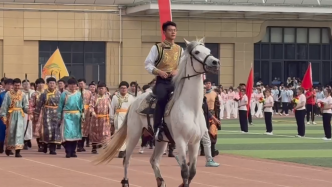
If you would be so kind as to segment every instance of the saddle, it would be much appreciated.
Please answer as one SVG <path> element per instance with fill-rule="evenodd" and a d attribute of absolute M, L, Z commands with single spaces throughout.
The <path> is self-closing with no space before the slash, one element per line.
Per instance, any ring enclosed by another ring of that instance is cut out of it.
<path fill-rule="evenodd" d="M 156 95 L 152 93 L 150 93 L 140 104 L 136 112 L 140 115 L 148 117 L 147 118 L 147 120 L 148 128 L 143 128 L 142 132 L 143 136 L 148 137 L 148 136 L 153 137 L 154 137 L 154 132 L 153 127 L 151 124 L 151 118 L 153 118 L 157 101 Z M 168 101 L 165 110 L 164 117 L 169 116 L 172 108 L 174 104 L 174 101 L 172 100 L 173 92 L 169 94 Z M 174 141 L 165 122 L 162 123 L 162 124 L 164 131 L 164 135 L 168 138 L 162 141 L 173 143 Z"/>

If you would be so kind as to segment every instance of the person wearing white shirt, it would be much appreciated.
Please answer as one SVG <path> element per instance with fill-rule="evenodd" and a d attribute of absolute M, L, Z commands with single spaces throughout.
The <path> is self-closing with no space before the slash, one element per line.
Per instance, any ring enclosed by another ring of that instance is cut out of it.
<path fill-rule="evenodd" d="M 276 115 L 277 113 L 278 115 L 280 103 L 279 102 L 279 91 L 277 87 L 278 86 L 274 86 L 273 90 L 271 92 L 272 98 L 273 96 L 274 104 L 273 109 Z"/>
<path fill-rule="evenodd" d="M 323 117 L 323 125 L 325 136 L 323 139 L 326 140 L 331 140 L 331 122 L 332 108 L 332 104 L 331 89 L 326 89 L 328 90 L 324 91 L 325 99 L 323 99 L 323 104 L 324 104 L 322 113 Z"/>
<path fill-rule="evenodd" d="M 280 115 L 284 114 L 284 115 L 288 116 L 289 106 L 291 99 L 293 95 L 293 91 L 289 90 L 288 86 L 286 86 L 281 90 L 280 99 L 281 97 L 282 107 L 282 112 L 281 110 Z"/>
<path fill-rule="evenodd" d="M 326 97 L 324 96 L 325 94 L 324 95 L 325 88 L 323 92 L 322 88 L 318 88 L 316 92 L 316 103 L 318 103 L 318 101 L 323 99 Z M 316 115 L 318 116 L 322 115 L 321 112 L 322 111 L 318 108 L 316 111 Z"/>
<path fill-rule="evenodd" d="M 305 118 L 306 112 L 305 108 L 306 102 L 306 98 L 304 94 L 304 89 L 301 87 L 297 89 L 298 101 L 298 102 L 294 109 L 295 109 L 295 115 L 296 121 L 298 128 L 298 135 L 295 136 L 299 137 L 304 137 L 305 135 Z"/>
<path fill-rule="evenodd" d="M 266 128 L 266 132 L 265 134 L 269 135 L 273 135 L 272 118 L 273 109 L 272 108 L 274 105 L 274 100 L 269 89 L 268 89 L 265 91 L 266 97 L 264 104 L 264 116 Z"/>
<path fill-rule="evenodd" d="M 241 97 L 238 102 L 239 118 L 240 126 L 242 133 L 247 133 L 248 131 L 248 118 L 247 120 L 248 113 L 247 109 L 248 101 L 248 97 L 247 97 L 245 89 L 241 89 Z"/>

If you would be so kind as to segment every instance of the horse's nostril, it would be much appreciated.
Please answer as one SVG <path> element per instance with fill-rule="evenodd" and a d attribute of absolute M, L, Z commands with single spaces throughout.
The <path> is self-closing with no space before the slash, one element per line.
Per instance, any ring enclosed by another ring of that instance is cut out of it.
<path fill-rule="evenodd" d="M 213 61 L 212 63 L 213 65 L 217 65 L 219 63 L 217 61 Z"/>

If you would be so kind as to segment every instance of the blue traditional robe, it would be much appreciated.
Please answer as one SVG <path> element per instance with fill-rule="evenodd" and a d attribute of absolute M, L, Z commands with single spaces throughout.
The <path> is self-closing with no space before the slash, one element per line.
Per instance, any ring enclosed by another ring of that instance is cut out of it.
<path fill-rule="evenodd" d="M 77 91 L 73 93 L 70 92 L 66 90 L 61 95 L 59 104 L 58 109 L 58 116 L 60 120 L 61 118 L 61 124 L 62 140 L 65 141 L 77 141 L 82 139 L 82 135 L 81 122 L 83 116 L 82 115 L 84 105 L 83 104 L 83 99 L 81 95 L 81 92 Z"/>
<path fill-rule="evenodd" d="M 6 125 L 4 124 L 2 120 L 0 120 L 0 142 L 4 142 L 5 140 L 6 129 Z M 8 91 L 4 91 L 0 93 L 0 108 L 2 104 L 6 93 Z"/>
<path fill-rule="evenodd" d="M 38 101 L 37 106 L 35 109 L 35 114 L 39 116 L 40 115 L 41 120 L 40 122 L 41 124 L 40 141 L 47 144 L 52 143 L 60 144 L 61 142 L 61 136 L 60 129 L 58 125 L 59 119 L 58 120 L 57 110 L 60 97 L 60 93 L 61 94 L 59 90 L 49 91 L 50 90 L 45 90 L 40 96 L 39 103 Z"/>
<path fill-rule="evenodd" d="M 6 124 L 7 129 L 6 134 L 5 144 L 6 146 L 6 150 L 18 150 L 23 149 L 24 143 L 24 135 L 25 131 L 24 118 L 25 114 L 23 113 L 28 113 L 29 107 L 29 103 L 25 94 L 21 91 L 20 90 L 16 92 L 13 90 L 7 92 L 3 101 L 0 112 L 0 117 Z"/>

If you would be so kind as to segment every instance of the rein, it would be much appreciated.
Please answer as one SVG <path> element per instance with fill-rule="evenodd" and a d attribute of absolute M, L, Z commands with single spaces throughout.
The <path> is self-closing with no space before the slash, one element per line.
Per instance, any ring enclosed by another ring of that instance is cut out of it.
<path fill-rule="evenodd" d="M 207 72 L 206 68 L 205 70 L 206 61 L 208 58 L 209 57 L 213 55 L 211 54 L 207 55 L 203 61 L 200 61 L 200 60 L 196 58 L 196 56 L 192 54 L 192 51 L 199 45 L 196 45 L 189 53 L 190 57 L 191 65 L 193 69 L 196 74 L 192 75 L 187 74 L 189 75 L 186 76 L 181 78 L 184 79 L 188 79 L 188 80 L 193 77 L 195 77 L 199 75 L 203 74 Z M 202 64 L 204 71 L 205 72 L 197 72 L 194 67 L 193 63 L 193 59 L 194 59 L 200 63 L 201 64 Z M 203 44 L 198 44 L 201 45 Z M 186 63 L 188 62 L 187 60 Z"/>

